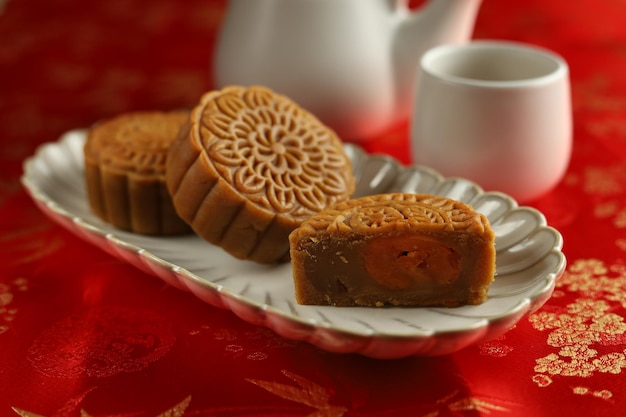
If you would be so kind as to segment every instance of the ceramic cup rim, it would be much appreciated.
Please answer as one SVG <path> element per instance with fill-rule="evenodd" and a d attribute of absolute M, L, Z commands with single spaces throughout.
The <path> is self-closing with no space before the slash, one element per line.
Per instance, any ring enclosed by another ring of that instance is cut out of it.
<path fill-rule="evenodd" d="M 439 45 L 427 51 L 420 60 L 420 68 L 425 74 L 448 83 L 473 87 L 500 89 L 511 88 L 524 88 L 544 86 L 556 81 L 567 77 L 569 69 L 566 60 L 555 52 L 545 48 L 521 42 L 497 40 L 475 40 L 464 43 Z M 501 80 L 494 80 L 456 75 L 440 69 L 437 64 L 439 60 L 455 55 L 470 54 L 484 53 L 485 52 L 504 54 L 514 54 L 519 57 L 524 56 L 529 59 L 545 61 L 547 69 L 539 74 L 527 77 Z"/>

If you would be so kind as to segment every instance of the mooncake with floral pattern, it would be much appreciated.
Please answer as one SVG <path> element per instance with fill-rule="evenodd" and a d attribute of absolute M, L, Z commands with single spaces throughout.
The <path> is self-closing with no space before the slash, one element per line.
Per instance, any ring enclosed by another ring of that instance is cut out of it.
<path fill-rule="evenodd" d="M 211 243 L 220 246 L 234 257 L 262 263 L 271 263 L 288 259 L 289 251 L 288 234 L 307 218 L 328 206 L 349 199 L 356 188 L 350 161 L 344 151 L 342 142 L 333 131 L 308 112 L 286 97 L 260 86 L 231 86 L 204 94 L 199 103 L 192 111 L 190 121 L 168 154 L 166 176 L 166 182 L 177 212 L 199 236 Z"/>

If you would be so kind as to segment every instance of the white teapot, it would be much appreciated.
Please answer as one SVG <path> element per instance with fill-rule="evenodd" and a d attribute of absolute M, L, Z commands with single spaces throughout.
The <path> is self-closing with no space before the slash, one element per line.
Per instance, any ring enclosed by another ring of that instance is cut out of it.
<path fill-rule="evenodd" d="M 229 0 L 224 22 L 219 34 L 214 62 L 215 85 L 219 88 L 229 84 L 250 85 L 263 85 L 289 97 L 334 129 L 343 140 L 356 142 L 365 141 L 406 118 L 410 114 L 420 57 L 427 50 L 442 43 L 459 43 L 469 40 L 481 0 L 430 0 L 417 11 L 409 10 L 406 0 Z"/>

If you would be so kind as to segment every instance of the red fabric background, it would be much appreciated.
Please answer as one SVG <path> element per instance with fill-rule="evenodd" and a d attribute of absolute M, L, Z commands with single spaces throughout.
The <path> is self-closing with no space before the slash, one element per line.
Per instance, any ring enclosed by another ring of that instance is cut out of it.
<path fill-rule="evenodd" d="M 569 268 L 547 305 L 500 338 L 445 357 L 385 361 L 323 352 L 312 346 L 283 339 L 272 332 L 243 322 L 228 311 L 216 309 L 90 246 L 41 215 L 19 183 L 23 161 L 42 143 L 56 140 L 61 133 L 111 115 L 135 109 L 166 109 L 191 106 L 212 84 L 210 57 L 224 9 L 223 1 L 117 0 L 102 2 L 10 0 L 0 7 L 0 350 L 0 416 L 198 416 L 525 416 L 530 415 L 621 416 L 626 408 L 626 106 L 626 10 L 623 0 L 540 1 L 510 2 L 484 0 L 473 37 L 518 40 L 547 47 L 563 55 L 570 64 L 574 104 L 574 149 L 568 174 L 552 193 L 532 202 L 563 235 Z M 408 163 L 406 125 L 400 125 L 366 146 L 370 152 L 384 152 Z"/>

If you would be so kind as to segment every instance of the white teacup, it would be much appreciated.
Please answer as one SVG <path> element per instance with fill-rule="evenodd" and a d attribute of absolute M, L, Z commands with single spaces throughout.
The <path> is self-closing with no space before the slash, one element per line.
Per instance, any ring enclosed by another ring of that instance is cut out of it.
<path fill-rule="evenodd" d="M 572 142 L 572 116 L 568 63 L 555 53 L 535 46 L 505 41 L 474 41 L 466 44 L 445 45 L 429 50 L 421 58 L 411 131 L 413 162 L 434 168 L 446 176 L 464 177 L 477 183 L 487 191 L 495 190 L 504 192 L 523 202 L 539 197 L 554 187 L 563 177 L 570 159 Z"/>

